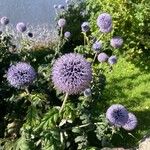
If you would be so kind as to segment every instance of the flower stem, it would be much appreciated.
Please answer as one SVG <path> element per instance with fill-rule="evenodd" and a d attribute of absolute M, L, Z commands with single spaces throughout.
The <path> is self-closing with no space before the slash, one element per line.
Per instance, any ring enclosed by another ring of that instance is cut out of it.
<path fill-rule="evenodd" d="M 68 93 L 67 92 L 63 101 L 63 103 L 59 111 L 59 113 L 61 113 L 64 107 L 68 97 Z"/>
<path fill-rule="evenodd" d="M 93 60 L 93 65 L 95 61 L 98 53 L 96 52 Z"/>

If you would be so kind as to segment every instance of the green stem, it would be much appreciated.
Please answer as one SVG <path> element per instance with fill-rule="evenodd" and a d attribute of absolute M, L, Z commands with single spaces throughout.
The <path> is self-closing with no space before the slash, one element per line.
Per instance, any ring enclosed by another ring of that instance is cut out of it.
<path fill-rule="evenodd" d="M 68 97 L 68 93 L 66 93 L 63 103 L 59 111 L 60 114 L 64 108 L 66 102 Z"/>
<path fill-rule="evenodd" d="M 25 88 L 25 90 L 28 96 L 30 94 L 29 90 L 27 89 L 29 88 Z"/>
<path fill-rule="evenodd" d="M 93 60 L 93 65 L 95 61 L 98 53 L 96 52 Z"/>

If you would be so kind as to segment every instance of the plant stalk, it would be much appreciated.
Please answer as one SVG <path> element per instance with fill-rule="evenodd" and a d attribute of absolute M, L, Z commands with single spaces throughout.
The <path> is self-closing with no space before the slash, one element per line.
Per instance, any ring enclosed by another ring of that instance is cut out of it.
<path fill-rule="evenodd" d="M 63 103 L 59 111 L 60 114 L 64 108 L 66 102 L 68 97 L 68 93 L 67 92 L 63 101 Z"/>

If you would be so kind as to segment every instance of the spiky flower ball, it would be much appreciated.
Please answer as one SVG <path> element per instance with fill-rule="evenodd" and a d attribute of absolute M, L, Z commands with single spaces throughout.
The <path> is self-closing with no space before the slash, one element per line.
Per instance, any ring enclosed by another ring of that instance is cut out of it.
<path fill-rule="evenodd" d="M 113 55 L 114 56 L 109 57 L 108 62 L 110 65 L 113 65 L 117 63 L 117 57 Z"/>
<path fill-rule="evenodd" d="M 22 32 L 22 33 L 26 31 L 27 29 L 26 25 L 24 24 L 26 23 L 20 22 L 18 23 L 17 23 L 16 27 L 17 31 Z"/>
<path fill-rule="evenodd" d="M 127 123 L 128 119 L 128 112 L 125 107 L 119 104 L 115 104 L 111 106 L 108 108 L 108 109 L 106 113 L 106 117 L 111 124 L 119 127 L 122 126 L 123 126 Z"/>
<path fill-rule="evenodd" d="M 64 37 L 68 38 L 67 39 L 71 37 L 71 33 L 68 31 L 67 30 L 64 34 Z"/>
<path fill-rule="evenodd" d="M 111 31 L 112 27 L 112 18 L 110 14 L 106 13 L 103 13 L 99 15 L 97 19 L 97 24 L 100 29 L 101 32 L 106 33 Z"/>
<path fill-rule="evenodd" d="M 8 18 L 4 16 L 5 17 L 2 17 L 0 21 L 2 25 L 6 25 L 9 24 L 9 19 Z"/>
<path fill-rule="evenodd" d="M 87 22 L 83 22 L 81 26 L 82 31 L 84 32 L 88 32 L 90 29 L 89 23 Z"/>
<path fill-rule="evenodd" d="M 85 89 L 84 94 L 85 97 L 87 97 L 91 96 L 91 89 L 89 88 L 87 89 Z"/>
<path fill-rule="evenodd" d="M 123 44 L 123 39 L 120 37 L 113 37 L 110 41 L 110 45 L 115 48 L 120 48 Z"/>
<path fill-rule="evenodd" d="M 36 73 L 33 67 L 27 63 L 23 62 L 20 62 L 14 65 L 11 65 L 9 69 L 8 70 L 7 75 L 7 79 L 11 86 L 12 86 L 19 89 L 22 88 L 24 88 L 30 85 L 31 83 L 32 85 L 32 83 L 36 77 Z"/>
<path fill-rule="evenodd" d="M 130 131 L 136 128 L 137 124 L 137 120 L 136 116 L 132 113 L 128 113 L 128 115 L 129 117 L 127 122 L 123 127 L 125 130 Z"/>
<path fill-rule="evenodd" d="M 58 20 L 58 25 L 61 29 L 62 28 L 66 25 L 66 20 L 63 18 L 62 18 Z"/>
<path fill-rule="evenodd" d="M 102 63 L 107 61 L 109 57 L 108 56 L 106 53 L 103 52 L 99 54 L 98 57 L 98 61 Z"/>
<path fill-rule="evenodd" d="M 55 88 L 64 93 L 68 93 L 70 95 L 79 93 L 83 91 L 87 88 L 88 88 L 92 79 L 92 72 L 90 63 L 86 61 L 86 60 L 82 55 L 74 53 L 68 53 L 70 54 L 66 54 L 57 59 L 55 63 L 54 64 L 52 71 L 52 80 L 54 84 Z"/>
<path fill-rule="evenodd" d="M 92 45 L 92 49 L 96 51 L 99 51 L 102 47 L 102 42 L 101 41 L 97 41 Z"/>

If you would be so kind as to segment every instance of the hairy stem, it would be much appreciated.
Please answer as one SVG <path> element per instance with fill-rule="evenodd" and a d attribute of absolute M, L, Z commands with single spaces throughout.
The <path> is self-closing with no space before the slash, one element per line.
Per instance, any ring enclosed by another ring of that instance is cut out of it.
<path fill-rule="evenodd" d="M 61 113 L 64 107 L 68 97 L 68 93 L 67 92 L 63 101 L 63 103 L 59 111 L 59 113 Z"/>

